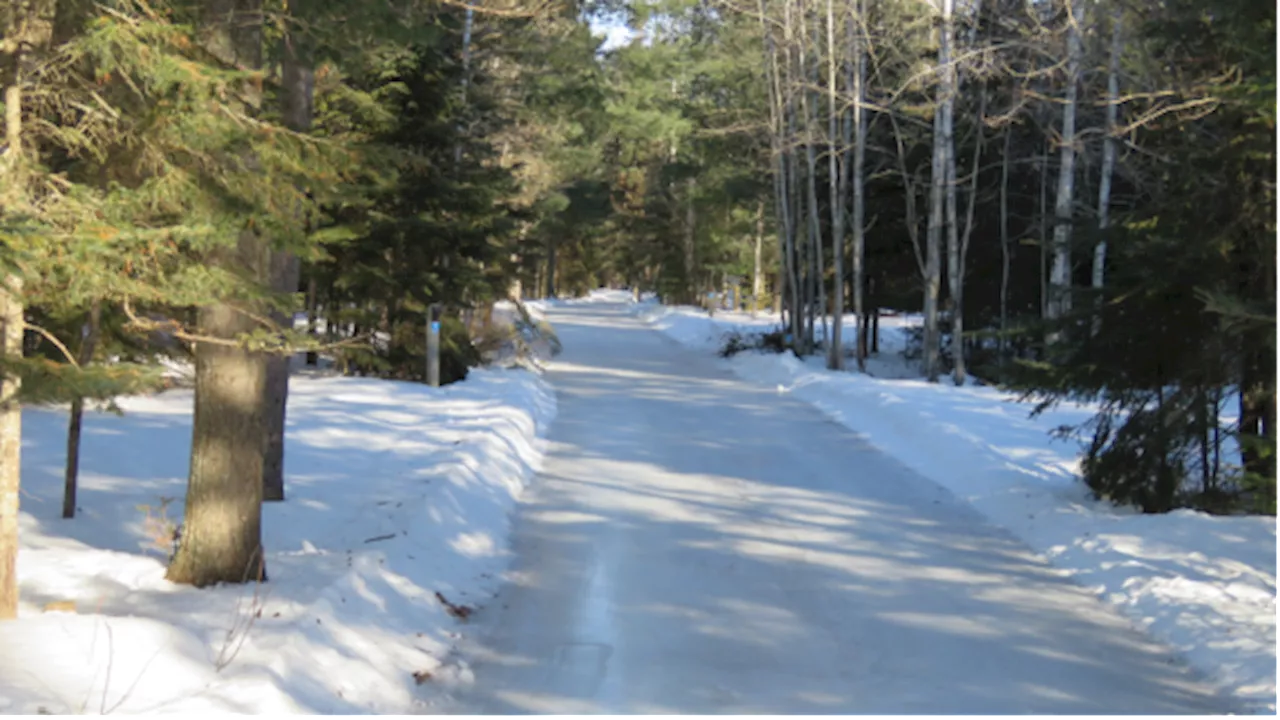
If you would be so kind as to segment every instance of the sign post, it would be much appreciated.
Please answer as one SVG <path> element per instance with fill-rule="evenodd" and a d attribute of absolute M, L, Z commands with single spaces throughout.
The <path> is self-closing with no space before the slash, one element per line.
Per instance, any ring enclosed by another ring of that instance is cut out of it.
<path fill-rule="evenodd" d="M 427 382 L 432 387 L 440 387 L 440 354 L 441 306 L 437 304 L 431 304 L 428 310 L 427 345 Z"/>

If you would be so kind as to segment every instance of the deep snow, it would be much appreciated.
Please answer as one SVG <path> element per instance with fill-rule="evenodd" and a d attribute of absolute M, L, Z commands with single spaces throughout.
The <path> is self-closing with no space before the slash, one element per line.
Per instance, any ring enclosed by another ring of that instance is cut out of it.
<path fill-rule="evenodd" d="M 1273 517 L 1218 517 L 1186 510 L 1163 515 L 1143 515 L 1091 499 L 1078 473 L 1078 445 L 1052 439 L 1050 431 L 1063 424 L 1076 424 L 1094 414 L 1087 404 L 1068 403 L 1030 420 L 1029 407 L 998 388 L 925 383 L 901 356 L 906 329 L 920 319 L 901 315 L 881 318 L 881 353 L 869 363 L 870 374 L 827 372 L 819 357 L 801 361 L 790 355 L 742 353 L 727 362 L 740 376 L 801 398 L 973 506 L 996 525 L 1004 527 L 1071 577 L 1123 610 L 1136 623 L 1177 650 L 1250 709 L 1271 715 L 1276 710 L 1276 523 Z M 712 318 L 699 309 L 646 302 L 633 305 L 633 312 L 684 345 L 710 353 L 719 348 L 727 331 L 755 332 L 778 325 L 777 316 L 717 312 Z M 597 292 L 599 298 L 629 303 L 625 292 Z"/>
<path fill-rule="evenodd" d="M 0 711 L 8 713 L 191 712 L 397 714 L 420 709 L 424 693 L 414 674 L 428 684 L 448 684 L 469 671 L 449 658 L 462 621 L 448 613 L 436 593 L 459 607 L 485 603 L 507 567 L 508 512 L 540 461 L 542 438 L 555 410 L 554 396 L 540 376 L 521 370 L 481 369 L 463 382 L 435 390 L 419 384 L 353 378 L 295 376 L 291 382 L 286 453 L 287 501 L 265 505 L 263 528 L 270 581 L 260 586 L 228 586 L 200 591 L 164 581 L 166 522 L 148 522 L 147 516 L 181 519 L 189 452 L 192 396 L 188 389 L 120 400 L 125 415 L 86 413 L 78 518 L 60 519 L 66 415 L 62 409 L 24 409 L 23 482 L 19 576 L 22 599 L 19 621 L 0 624 Z M 44 610 L 69 602 L 73 611 Z"/>

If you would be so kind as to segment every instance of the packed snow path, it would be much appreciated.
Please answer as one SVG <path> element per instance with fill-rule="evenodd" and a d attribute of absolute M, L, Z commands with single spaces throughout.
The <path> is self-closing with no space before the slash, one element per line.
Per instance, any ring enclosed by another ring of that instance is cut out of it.
<path fill-rule="evenodd" d="M 1232 709 L 1169 652 L 956 499 L 796 399 L 737 380 L 713 358 L 686 350 L 634 319 L 620 305 L 597 304 L 560 307 L 550 313 L 566 349 L 549 374 L 560 401 L 542 473 L 522 504 L 514 526 L 512 581 L 475 620 L 469 654 L 476 680 L 451 709 L 467 713 L 1217 713 Z"/>

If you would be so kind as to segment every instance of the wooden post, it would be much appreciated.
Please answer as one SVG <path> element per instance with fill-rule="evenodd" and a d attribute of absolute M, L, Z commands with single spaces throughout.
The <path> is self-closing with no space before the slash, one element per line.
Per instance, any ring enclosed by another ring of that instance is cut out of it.
<path fill-rule="evenodd" d="M 432 387 L 440 387 L 440 352 L 441 306 L 437 304 L 429 305 L 428 316 L 427 339 L 427 382 Z"/>

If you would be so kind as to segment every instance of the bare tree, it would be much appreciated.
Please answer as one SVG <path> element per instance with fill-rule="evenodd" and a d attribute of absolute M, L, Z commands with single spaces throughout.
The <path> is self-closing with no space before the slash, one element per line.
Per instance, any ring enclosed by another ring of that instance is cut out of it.
<path fill-rule="evenodd" d="M 1115 135 L 1118 115 L 1120 59 L 1123 48 L 1123 21 L 1122 10 L 1118 5 L 1112 12 L 1112 32 L 1108 70 L 1107 97 L 1105 112 L 1105 130 L 1098 200 L 1098 225 L 1100 238 L 1095 246 L 1091 276 L 1091 285 L 1095 291 L 1101 291 L 1104 286 L 1107 249 L 1106 235 L 1109 225 L 1110 196 L 1117 152 Z M 1097 332 L 1099 320 L 1095 318 L 1092 331 Z"/>
<path fill-rule="evenodd" d="M 941 14 L 939 33 L 937 98 L 934 116 L 933 145 L 929 217 L 926 238 L 926 260 L 924 314 L 924 371 L 929 381 L 934 382 L 938 379 L 940 335 L 938 324 L 938 304 L 941 281 L 941 243 L 944 226 L 944 208 L 949 186 L 954 191 L 947 174 L 948 151 L 951 140 L 951 111 L 953 99 L 954 77 L 951 50 L 954 39 L 953 0 L 938 0 Z"/>
<path fill-rule="evenodd" d="M 828 367 L 833 370 L 843 370 L 842 325 L 844 294 L 843 246 L 844 222 L 843 194 L 839 182 L 843 176 L 839 163 L 841 155 L 837 127 L 838 121 L 843 113 L 838 103 L 837 90 L 836 14 L 834 0 L 827 0 L 828 97 L 829 101 L 828 134 L 829 147 L 828 160 L 834 279 L 834 292 L 832 312 L 832 326 L 828 356 Z"/>
<path fill-rule="evenodd" d="M 865 372 L 868 351 L 867 332 L 863 319 L 865 312 L 864 306 L 865 204 L 865 167 L 867 120 L 864 106 L 867 60 L 863 34 L 864 28 L 863 4 L 861 0 L 854 0 L 848 28 L 852 61 L 849 86 L 852 98 L 851 119 L 851 128 L 856 135 L 854 140 L 852 166 L 849 176 L 852 205 L 852 298 L 854 313 L 860 324 L 856 346 L 856 356 L 859 369 Z M 846 132 L 846 145 L 848 145 L 848 132 Z"/>
<path fill-rule="evenodd" d="M 1077 100 L 1083 53 L 1082 33 L 1085 6 L 1083 0 L 1065 0 L 1070 11 L 1066 34 L 1067 52 L 1067 73 L 1063 112 L 1058 185 L 1054 209 L 1053 256 L 1050 274 L 1047 317 L 1053 319 L 1060 318 L 1072 309 L 1071 278 L 1072 264 L 1071 241 L 1072 208 L 1074 195 L 1074 178 Z M 1050 342 L 1057 341 L 1056 331 L 1046 339 Z"/>
<path fill-rule="evenodd" d="M 806 268 L 811 274 L 809 283 L 810 293 L 809 315 L 810 319 L 808 347 L 812 348 L 818 320 L 822 323 L 825 341 L 826 311 L 825 284 L 823 280 L 822 250 L 817 188 L 817 170 L 814 107 L 816 101 L 810 88 L 817 83 L 819 71 L 815 61 L 811 77 L 806 61 L 810 39 L 805 19 L 805 11 L 803 6 L 797 14 L 799 24 L 798 33 L 800 40 L 797 50 L 798 66 L 798 75 L 808 87 L 802 87 L 799 93 L 805 131 L 806 181 L 806 196 L 808 231 L 807 259 L 810 265 Z"/>

